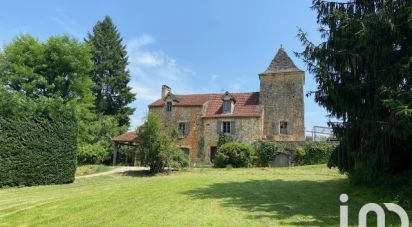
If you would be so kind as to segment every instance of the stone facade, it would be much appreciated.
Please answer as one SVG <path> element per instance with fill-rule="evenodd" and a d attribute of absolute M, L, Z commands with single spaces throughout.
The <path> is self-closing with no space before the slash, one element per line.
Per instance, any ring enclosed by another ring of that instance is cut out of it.
<path fill-rule="evenodd" d="M 179 136 L 177 143 L 179 147 L 184 148 L 188 148 L 190 152 L 189 156 L 189 160 L 193 161 L 197 160 L 198 147 L 199 139 L 202 135 L 202 131 L 201 128 L 203 127 L 202 122 L 202 107 L 193 106 L 195 107 L 174 107 L 171 112 L 165 111 L 164 107 L 150 107 L 148 111 L 155 113 L 161 117 L 166 130 L 170 130 L 174 128 L 178 128 L 178 124 L 181 122 L 185 122 L 188 123 L 188 134 L 184 136 Z"/>
<path fill-rule="evenodd" d="M 280 141 L 305 141 L 304 122 L 304 98 L 303 94 L 304 72 L 300 71 L 295 72 L 284 72 L 278 73 L 260 74 L 260 100 L 264 109 L 263 134 L 266 139 Z M 281 133 L 280 126 L 280 122 L 286 122 L 286 129 L 287 133 Z"/>
<path fill-rule="evenodd" d="M 240 141 L 248 143 L 253 143 L 262 139 L 263 126 L 262 122 L 262 118 L 223 118 L 225 119 L 217 118 L 204 118 L 203 121 L 203 131 L 202 136 L 204 140 L 204 144 L 202 149 L 204 149 L 206 158 L 208 160 L 210 160 L 210 149 L 217 146 L 219 135 L 221 131 L 218 126 L 220 122 L 227 121 L 234 122 L 234 130 L 231 135 L 235 141 Z"/>
<path fill-rule="evenodd" d="M 299 142 L 305 140 L 304 125 L 304 102 L 303 98 L 304 72 L 298 69 L 287 55 L 285 51 L 281 48 L 265 72 L 259 74 L 260 84 L 260 92 L 244 93 L 205 94 L 175 95 L 170 87 L 163 85 L 160 99 L 149 105 L 149 111 L 158 114 L 163 120 L 165 128 L 169 129 L 173 127 L 180 128 L 182 133 L 177 142 L 179 146 L 189 152 L 189 157 L 192 167 L 199 163 L 211 162 L 211 157 L 216 150 L 219 134 L 222 132 L 231 134 L 236 141 L 251 143 L 268 140 L 287 142 Z"/>

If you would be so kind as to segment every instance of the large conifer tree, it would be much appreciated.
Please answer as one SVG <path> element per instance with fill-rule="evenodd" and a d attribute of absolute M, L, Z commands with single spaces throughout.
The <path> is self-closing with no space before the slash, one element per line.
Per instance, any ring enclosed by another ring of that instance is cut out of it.
<path fill-rule="evenodd" d="M 313 92 L 318 103 L 326 108 L 333 116 L 341 119 L 343 123 L 333 124 L 335 132 L 342 142 L 331 158 L 330 166 L 337 166 L 342 171 L 347 172 L 355 182 L 377 184 L 384 180 L 403 175 L 412 169 L 412 17 L 412 0 L 355 0 L 347 2 L 332 2 L 320 0 L 313 0 L 313 9 L 317 11 L 323 42 L 318 45 L 311 43 L 302 31 L 300 37 L 306 49 L 299 54 L 307 64 L 309 71 L 313 73 L 318 84 L 317 90 Z"/>
<path fill-rule="evenodd" d="M 130 103 L 135 100 L 135 96 L 128 85 L 130 78 L 129 72 L 127 69 L 128 61 L 126 49 L 125 45 L 122 44 L 122 39 L 116 27 L 109 16 L 106 16 L 103 21 L 98 21 L 91 34 L 89 33 L 86 41 L 90 44 L 92 52 L 94 65 L 94 69 L 92 73 L 92 80 L 94 81 L 95 85 L 93 92 L 96 98 L 96 111 L 101 114 L 113 116 L 118 120 L 119 126 L 129 126 L 129 116 L 133 113 L 134 109 L 127 106 Z"/>

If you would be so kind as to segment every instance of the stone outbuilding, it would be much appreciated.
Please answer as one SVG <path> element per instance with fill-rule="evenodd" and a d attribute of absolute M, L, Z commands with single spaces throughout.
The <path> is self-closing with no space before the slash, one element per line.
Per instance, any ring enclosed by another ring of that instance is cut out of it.
<path fill-rule="evenodd" d="M 196 94 L 174 94 L 169 86 L 163 85 L 161 91 L 161 98 L 149 105 L 149 111 L 158 114 L 163 120 L 165 129 L 177 128 L 179 132 L 178 146 L 188 155 L 192 166 L 198 162 L 213 161 L 217 151 L 218 138 L 220 133 L 228 133 L 237 141 L 252 143 L 260 141 L 281 141 L 300 142 L 305 140 L 304 125 L 304 101 L 303 88 L 305 77 L 304 72 L 296 67 L 283 48 L 280 48 L 269 66 L 264 72 L 259 74 L 260 91 L 256 92 L 232 93 L 228 91 L 224 93 Z"/>

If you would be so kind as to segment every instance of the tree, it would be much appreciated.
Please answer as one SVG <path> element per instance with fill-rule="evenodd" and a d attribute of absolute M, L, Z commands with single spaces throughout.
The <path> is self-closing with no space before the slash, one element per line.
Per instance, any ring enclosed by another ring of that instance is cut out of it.
<path fill-rule="evenodd" d="M 0 81 L 8 88 L 31 98 L 46 97 L 59 97 L 63 99 L 65 103 L 71 103 L 78 106 L 84 104 L 86 108 L 93 106 L 93 97 L 91 92 L 92 82 L 89 76 L 92 66 L 90 51 L 87 46 L 68 36 L 51 36 L 47 41 L 43 43 L 29 35 L 22 35 L 17 37 L 9 44 L 5 46 L 0 58 Z"/>
<path fill-rule="evenodd" d="M 163 131 L 161 125 L 162 125 L 161 120 L 157 115 L 153 113 L 149 113 L 147 117 L 145 124 L 138 128 L 139 142 L 140 147 L 144 153 L 142 162 L 150 167 L 150 171 L 153 173 L 157 173 L 164 170 L 167 166 L 169 171 L 171 168 L 178 168 L 187 166 L 188 162 L 182 151 L 173 143 L 173 138 L 167 132 Z"/>
<path fill-rule="evenodd" d="M 385 179 L 390 179 L 407 173 L 412 167 L 410 163 L 412 156 L 412 48 L 412 25 L 410 16 L 412 12 L 412 1 L 400 0 L 382 0 L 339 2 L 331 2 L 320 0 L 313 0 L 313 9 L 317 11 L 317 19 L 324 42 L 317 45 L 311 43 L 304 32 L 300 32 L 300 38 L 305 47 L 304 51 L 298 55 L 304 60 L 318 84 L 317 90 L 312 92 L 315 96 L 316 102 L 325 107 L 333 117 L 339 118 L 343 122 L 332 124 L 335 133 L 340 140 L 340 145 L 332 155 L 329 166 L 336 166 L 342 171 L 348 173 L 353 181 L 368 184 L 378 184 Z"/>
<path fill-rule="evenodd" d="M 93 92 L 95 97 L 96 111 L 105 115 L 115 116 L 119 123 L 119 126 L 129 126 L 129 115 L 133 114 L 134 109 L 127 106 L 130 103 L 135 100 L 135 95 L 131 91 L 131 87 L 127 86 L 130 81 L 129 71 L 126 69 L 128 62 L 126 48 L 122 43 L 122 39 L 116 27 L 109 16 L 106 16 L 103 21 L 98 21 L 91 34 L 89 33 L 86 42 L 90 44 L 94 68 L 91 75 L 95 85 Z"/>
<path fill-rule="evenodd" d="M 42 42 L 29 35 L 23 35 L 17 37 L 9 44 L 4 47 L 4 51 L 0 55 L 0 81 L 6 89 L 14 91 L 33 100 L 41 100 L 45 98 L 57 99 L 61 100 L 66 105 L 73 108 L 76 113 L 79 128 L 77 137 L 78 145 L 80 151 L 79 160 L 93 160 L 90 158 L 83 158 L 82 155 L 87 156 L 99 155 L 96 160 L 100 161 L 109 154 L 111 146 L 110 138 L 115 135 L 120 133 L 117 121 L 109 118 L 97 116 L 94 111 L 94 99 L 92 93 L 93 82 L 90 78 L 90 73 L 92 69 L 93 65 L 89 46 L 76 40 L 68 36 L 52 36 L 46 42 Z"/>
<path fill-rule="evenodd" d="M 39 99 L 43 97 L 50 98 L 61 98 L 65 104 L 74 108 L 78 116 L 80 137 L 83 135 L 89 121 L 94 118 L 93 110 L 94 104 L 94 99 L 91 92 L 91 88 L 93 83 L 89 77 L 92 67 L 90 50 L 86 44 L 82 43 L 71 37 L 67 36 L 51 36 L 46 42 L 42 42 L 29 35 L 22 35 L 17 37 L 9 44 L 5 46 L 3 51 L 0 55 L 0 81 L 8 89 L 16 91 L 23 95 L 33 99 Z"/>

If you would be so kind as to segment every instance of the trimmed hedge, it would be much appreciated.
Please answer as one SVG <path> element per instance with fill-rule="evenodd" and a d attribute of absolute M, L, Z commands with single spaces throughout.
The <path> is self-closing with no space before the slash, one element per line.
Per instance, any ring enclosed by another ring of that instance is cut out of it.
<path fill-rule="evenodd" d="M 4 110 L 8 108 L 9 112 L 0 111 L 0 187 L 9 186 L 31 186 L 36 185 L 70 183 L 74 181 L 76 166 L 77 140 L 77 122 L 73 111 L 66 107 L 58 100 L 45 100 L 37 102 L 31 101 L 24 98 L 11 96 L 12 95 L 0 92 L 0 95 L 7 96 L 17 102 L 14 107 L 4 106 L 10 103 L 10 99 L 6 102 L 0 101 L 0 109 Z"/>
<path fill-rule="evenodd" d="M 229 165 L 235 168 L 244 167 L 251 167 L 256 160 L 256 156 L 254 148 L 250 144 L 234 142 L 230 142 L 225 144 L 218 148 L 218 153 L 215 161 L 213 166 L 220 168 L 224 168 Z"/>
<path fill-rule="evenodd" d="M 303 148 L 303 149 L 299 147 L 296 149 L 296 158 L 295 160 L 296 164 L 301 165 L 323 164 L 329 163 L 328 162 L 333 152 L 336 148 L 337 147 L 337 143 L 327 142 L 317 142 L 315 143 L 311 142 L 307 142 Z"/>

